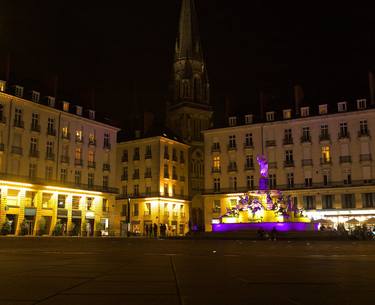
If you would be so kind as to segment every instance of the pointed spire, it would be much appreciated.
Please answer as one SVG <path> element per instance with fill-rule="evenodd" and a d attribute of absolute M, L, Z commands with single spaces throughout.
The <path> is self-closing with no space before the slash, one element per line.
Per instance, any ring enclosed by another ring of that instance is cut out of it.
<path fill-rule="evenodd" d="M 176 43 L 176 50 L 175 59 L 176 61 L 184 59 L 194 59 L 199 61 L 203 61 L 203 59 L 199 35 L 197 14 L 196 13 L 194 0 L 182 0 L 180 18 L 179 26 L 179 30 Z"/>

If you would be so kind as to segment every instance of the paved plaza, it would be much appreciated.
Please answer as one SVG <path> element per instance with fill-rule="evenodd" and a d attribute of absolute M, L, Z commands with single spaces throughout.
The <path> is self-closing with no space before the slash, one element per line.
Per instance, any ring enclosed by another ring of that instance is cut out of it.
<path fill-rule="evenodd" d="M 375 304 L 375 242 L 327 241 L 316 242 L 288 241 L 184 240 L 127 239 L 113 238 L 0 238 L 1 283 L 0 290 L 0 305 L 54 304 L 85 305 L 103 304 L 108 305 L 120 304 L 139 305 L 193 305 L 268 304 L 272 305 L 289 304 Z"/>

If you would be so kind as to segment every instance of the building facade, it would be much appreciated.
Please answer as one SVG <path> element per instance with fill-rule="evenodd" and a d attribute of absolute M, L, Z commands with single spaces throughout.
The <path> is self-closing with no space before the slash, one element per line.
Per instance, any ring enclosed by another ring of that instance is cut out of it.
<path fill-rule="evenodd" d="M 292 117 L 292 109 L 286 109 L 281 114 L 270 111 L 266 113 L 264 122 L 254 124 L 252 114 L 244 117 L 245 124 L 238 126 L 236 117 L 230 117 L 228 127 L 209 130 L 204 132 L 205 146 L 205 189 L 204 198 L 205 230 L 210 232 L 212 222 L 225 213 L 226 209 L 236 204 L 239 196 L 249 190 L 258 189 L 259 167 L 256 160 L 257 155 L 265 155 L 268 160 L 269 170 L 268 182 L 270 189 L 279 189 L 292 196 L 299 207 L 306 210 L 307 215 L 314 219 L 329 218 L 334 224 L 343 223 L 352 218 L 362 221 L 375 216 L 375 192 L 374 163 L 372 159 L 372 153 L 375 149 L 372 133 L 375 129 L 375 110 L 373 105 L 367 105 L 367 100 L 361 99 L 353 105 L 346 102 L 339 102 L 334 112 L 329 112 L 328 105 L 320 105 L 313 116 L 311 112 L 316 109 L 301 107 L 298 117 Z"/>
<path fill-rule="evenodd" d="M 0 96 L 0 185 L 1 190 L 0 223 L 4 234 L 51 235 L 75 235 L 114 234 L 120 230 L 111 211 L 115 203 L 115 195 L 117 191 L 115 184 L 116 136 L 118 129 L 95 120 L 95 112 L 91 110 L 87 112 L 79 106 L 74 106 L 66 102 L 57 103 L 53 97 L 47 97 L 46 101 L 41 102 L 39 92 L 31 91 L 28 99 L 23 98 L 23 87 L 15 86 L 10 94 L 5 92 L 5 82 L 2 82 Z"/>
<path fill-rule="evenodd" d="M 174 138 L 165 135 L 136 139 L 118 143 L 117 163 L 120 194 L 117 198 L 117 205 L 121 219 L 121 229 L 122 235 L 126 235 L 128 230 L 135 234 L 145 234 L 146 227 L 156 224 L 160 229 L 160 225 L 166 225 L 168 235 L 182 235 L 188 232 L 189 228 L 190 201 L 189 196 L 189 167 L 188 160 L 189 146 L 178 141 Z"/>

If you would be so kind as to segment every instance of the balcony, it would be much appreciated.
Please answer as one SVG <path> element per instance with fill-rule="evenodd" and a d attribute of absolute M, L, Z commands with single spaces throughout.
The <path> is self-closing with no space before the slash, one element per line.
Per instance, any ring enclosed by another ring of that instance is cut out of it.
<path fill-rule="evenodd" d="M 35 158 L 39 158 L 39 151 L 35 150 L 30 150 L 29 152 L 29 156 Z"/>
<path fill-rule="evenodd" d="M 371 161 L 372 159 L 372 158 L 371 154 L 360 154 L 360 161 L 362 162 L 367 161 Z"/>
<path fill-rule="evenodd" d="M 5 147 L 4 143 L 0 143 L 0 151 L 3 152 L 4 152 L 5 148 Z"/>
<path fill-rule="evenodd" d="M 332 164 L 332 159 L 330 158 L 320 158 L 320 164 L 323 165 L 328 165 Z"/>
<path fill-rule="evenodd" d="M 330 141 L 330 134 L 328 133 L 321 133 L 319 136 L 319 140 L 322 142 L 323 141 Z"/>
<path fill-rule="evenodd" d="M 71 136 L 69 132 L 62 132 L 61 134 L 61 138 L 64 140 L 70 140 L 70 136 Z"/>
<path fill-rule="evenodd" d="M 151 216 L 151 211 L 147 210 L 144 211 L 144 216 Z"/>
<path fill-rule="evenodd" d="M 111 148 L 111 143 L 105 141 L 103 145 L 103 149 L 105 149 L 110 150 Z"/>
<path fill-rule="evenodd" d="M 152 178 L 152 173 L 151 172 L 147 172 L 144 174 L 144 178 L 148 179 L 146 178 Z"/>
<path fill-rule="evenodd" d="M 132 177 L 133 180 L 139 180 L 140 176 L 139 173 L 134 173 Z"/>
<path fill-rule="evenodd" d="M 265 142 L 265 146 L 268 147 L 272 147 L 276 146 L 276 141 L 274 140 L 266 140 Z"/>
<path fill-rule="evenodd" d="M 76 137 L 75 140 L 76 143 L 81 144 L 83 143 L 83 137 Z"/>
<path fill-rule="evenodd" d="M 22 147 L 16 146 L 12 146 L 11 149 L 11 153 L 21 155 L 23 154 L 23 150 Z"/>
<path fill-rule="evenodd" d="M 108 163 L 104 163 L 103 166 L 103 171 L 110 171 L 110 164 Z"/>
<path fill-rule="evenodd" d="M 253 149 L 254 147 L 253 142 L 251 141 L 246 141 L 244 144 L 244 148 L 247 149 Z"/>
<path fill-rule="evenodd" d="M 173 174 L 172 176 L 172 180 L 178 180 L 178 178 L 177 174 Z"/>
<path fill-rule="evenodd" d="M 31 124 L 30 130 L 34 132 L 40 132 L 41 128 L 42 127 L 38 124 Z"/>
<path fill-rule="evenodd" d="M 46 153 L 46 160 L 54 161 L 55 159 L 55 154 L 53 153 Z"/>
<path fill-rule="evenodd" d="M 92 139 L 94 138 L 88 140 L 88 145 L 91 146 L 96 146 L 96 139 Z"/>
<path fill-rule="evenodd" d="M 244 169 L 247 170 L 254 170 L 254 164 L 252 163 L 248 163 L 250 164 L 245 164 Z"/>
<path fill-rule="evenodd" d="M 128 181 L 128 175 L 127 174 L 123 174 L 122 176 L 121 174 L 121 181 Z"/>
<path fill-rule="evenodd" d="M 173 218 L 177 218 L 178 216 L 178 212 L 173 211 L 173 215 L 172 213 L 173 217 Z"/>
<path fill-rule="evenodd" d="M 292 145 L 293 143 L 293 138 L 291 137 L 284 137 L 283 141 L 283 145 Z"/>
<path fill-rule="evenodd" d="M 360 129 L 358 132 L 358 137 L 360 138 L 365 137 L 369 137 L 370 135 L 370 133 L 368 129 Z"/>
<path fill-rule="evenodd" d="M 138 154 L 134 154 L 133 157 L 133 161 L 139 161 L 140 159 L 140 155 Z"/>
<path fill-rule="evenodd" d="M 128 155 L 122 155 L 121 160 L 123 162 L 128 162 Z"/>
<path fill-rule="evenodd" d="M 349 139 L 350 137 L 350 133 L 346 131 L 341 131 L 338 133 L 338 137 L 339 141 L 341 139 Z"/>
<path fill-rule="evenodd" d="M 169 160 L 169 154 L 168 153 L 164 153 L 164 159 Z"/>
<path fill-rule="evenodd" d="M 54 136 L 56 136 L 56 129 L 50 128 L 48 128 L 47 131 L 47 135 Z"/>
<path fill-rule="evenodd" d="M 211 172 L 214 173 L 221 173 L 221 168 L 219 167 L 212 167 Z"/>
<path fill-rule="evenodd" d="M 74 164 L 76 166 L 82 166 L 83 164 L 83 160 L 81 159 L 77 159 L 76 157 Z"/>
<path fill-rule="evenodd" d="M 181 218 L 185 218 L 186 216 L 187 215 L 183 212 L 181 212 L 180 215 Z"/>
<path fill-rule="evenodd" d="M 169 173 L 164 173 L 164 177 L 165 179 L 169 179 L 170 175 L 169 177 Z"/>
<path fill-rule="evenodd" d="M 64 163 L 69 164 L 70 158 L 69 160 L 69 156 L 66 156 L 62 155 L 61 158 L 61 163 Z"/>
<path fill-rule="evenodd" d="M 88 161 L 87 166 L 88 164 L 88 168 L 96 168 L 96 162 L 94 161 Z"/>
<path fill-rule="evenodd" d="M 229 165 L 228 168 L 228 172 L 237 172 L 237 165 L 233 164 L 234 165 Z"/>
<path fill-rule="evenodd" d="M 212 145 L 211 150 L 212 154 L 214 152 L 221 152 L 220 145 L 214 145 L 216 144 Z"/>
<path fill-rule="evenodd" d="M 342 163 L 350 163 L 352 162 L 351 157 L 352 156 L 340 156 L 339 160 L 341 164 Z"/>
<path fill-rule="evenodd" d="M 302 137 L 301 135 L 300 142 L 303 143 L 311 143 L 311 136 L 309 135 L 303 135 Z"/>
<path fill-rule="evenodd" d="M 284 163 L 284 167 L 294 167 L 294 160 L 285 160 Z"/>
<path fill-rule="evenodd" d="M 24 127 L 24 121 L 20 120 L 14 120 L 14 127 L 21 128 L 23 129 Z"/>
<path fill-rule="evenodd" d="M 145 160 L 149 160 L 152 159 L 152 154 L 150 153 L 146 153 L 145 156 Z"/>
<path fill-rule="evenodd" d="M 269 162 L 268 164 L 269 168 L 271 168 L 276 169 L 277 167 L 277 162 Z"/>
<path fill-rule="evenodd" d="M 312 166 L 313 164 L 312 159 L 302 159 L 302 166 Z"/>
<path fill-rule="evenodd" d="M 237 148 L 236 144 L 229 144 L 227 148 L 229 152 L 230 151 L 234 151 L 238 149 Z"/>

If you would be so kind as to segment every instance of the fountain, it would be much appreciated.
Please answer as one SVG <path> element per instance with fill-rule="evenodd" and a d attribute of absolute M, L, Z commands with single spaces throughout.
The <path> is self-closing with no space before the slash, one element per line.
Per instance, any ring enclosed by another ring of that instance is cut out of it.
<path fill-rule="evenodd" d="M 219 223 L 212 224 L 212 228 L 213 232 L 256 230 L 262 229 L 266 231 L 270 231 L 274 228 L 279 231 L 300 231 L 317 230 L 318 224 L 311 222 L 309 218 L 304 215 L 303 209 L 298 209 L 292 200 L 290 195 L 285 195 L 279 190 L 269 190 L 268 183 L 268 164 L 267 159 L 263 156 L 257 156 L 257 160 L 260 170 L 259 189 L 254 191 L 249 191 L 242 195 L 237 202 L 236 206 L 227 209 L 227 212 L 219 218 Z"/>

